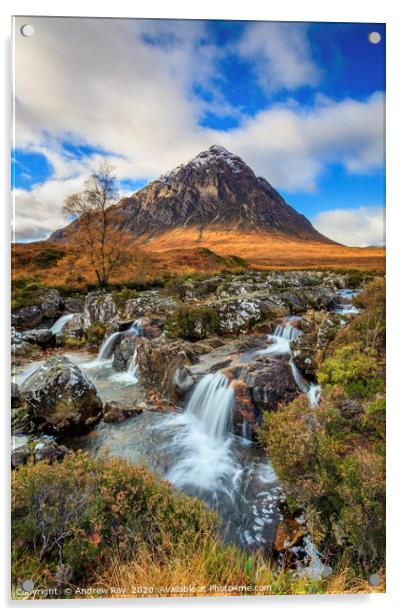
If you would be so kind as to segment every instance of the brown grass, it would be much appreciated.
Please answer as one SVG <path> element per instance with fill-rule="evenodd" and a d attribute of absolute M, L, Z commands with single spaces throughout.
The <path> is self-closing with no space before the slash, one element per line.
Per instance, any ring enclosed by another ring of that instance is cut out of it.
<path fill-rule="evenodd" d="M 148 279 L 169 274 L 215 273 L 225 269 L 235 269 L 236 265 L 223 261 L 234 255 L 246 259 L 248 268 L 259 269 L 358 269 L 368 271 L 385 272 L 385 250 L 381 248 L 352 248 L 339 245 L 299 240 L 279 234 L 255 234 L 215 229 L 204 233 L 200 240 L 199 230 L 190 228 L 176 230 L 165 233 L 149 241 L 133 244 L 130 250 L 128 263 L 113 275 L 111 282 L 123 282 L 135 279 Z M 86 282 L 92 283 L 97 282 L 85 254 L 76 255 L 68 245 L 56 245 L 47 241 L 24 244 L 13 244 L 12 251 L 13 278 L 38 275 L 43 283 L 50 285 L 71 284 L 71 280 L 79 273 Z M 43 251 L 50 248 L 64 249 L 65 253 L 57 262 L 43 268 L 37 258 Z M 204 253 L 203 248 L 207 248 L 215 254 Z"/>
<path fill-rule="evenodd" d="M 296 575 L 294 569 L 278 572 L 276 564 L 269 562 L 260 554 L 248 556 L 232 546 L 218 546 L 210 537 L 206 537 L 203 550 L 196 553 L 188 553 L 185 545 L 175 546 L 174 557 L 169 558 L 164 554 L 154 554 L 145 548 L 129 563 L 122 563 L 117 555 L 110 568 L 97 576 L 96 586 L 107 589 L 107 596 L 120 597 L 122 592 L 115 589 L 125 589 L 126 596 L 135 597 L 163 597 L 262 595 L 295 594 L 357 594 L 380 593 L 385 591 L 385 579 L 381 574 L 381 583 L 377 586 L 371 586 L 367 580 L 357 576 L 347 563 L 342 563 L 330 577 L 314 580 L 306 576 Z"/>

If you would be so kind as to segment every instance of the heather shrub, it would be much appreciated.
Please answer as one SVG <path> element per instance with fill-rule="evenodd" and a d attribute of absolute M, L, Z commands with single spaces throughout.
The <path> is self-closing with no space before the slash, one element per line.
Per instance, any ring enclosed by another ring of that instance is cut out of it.
<path fill-rule="evenodd" d="M 100 346 L 105 336 L 108 327 L 104 324 L 99 322 L 93 322 L 85 331 L 85 335 L 88 342 L 92 345 L 96 346 Z"/>
<path fill-rule="evenodd" d="M 165 331 L 169 337 L 176 338 L 181 338 L 192 341 L 199 340 L 218 333 L 220 329 L 219 315 L 214 309 L 207 306 L 187 306 L 183 305 L 176 309 L 165 325 Z"/>
<path fill-rule="evenodd" d="M 57 580 L 63 573 L 65 583 L 89 582 L 98 569 L 106 567 L 118 550 L 121 560 L 133 558 L 144 545 L 157 554 L 160 549 L 166 554 L 169 544 L 172 550 L 179 541 L 186 541 L 189 550 L 194 550 L 205 534 L 215 531 L 217 519 L 214 513 L 208 512 L 201 501 L 176 493 L 167 483 L 158 481 L 146 470 L 118 459 L 90 458 L 84 453 L 70 454 L 62 462 L 52 465 L 42 462 L 21 467 L 12 474 L 12 509 L 13 575 L 16 584 L 20 579 Z"/>

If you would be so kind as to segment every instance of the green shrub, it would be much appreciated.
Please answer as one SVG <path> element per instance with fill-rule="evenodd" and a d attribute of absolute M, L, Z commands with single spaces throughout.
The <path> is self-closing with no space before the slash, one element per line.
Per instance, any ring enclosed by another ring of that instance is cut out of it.
<path fill-rule="evenodd" d="M 63 341 L 62 345 L 66 348 L 73 349 L 82 347 L 85 342 L 85 339 L 72 336 L 64 335 L 63 337 Z"/>
<path fill-rule="evenodd" d="M 317 373 L 318 382 L 324 387 L 336 385 L 342 385 L 347 393 L 355 393 L 361 396 L 369 396 L 382 390 L 384 386 L 383 380 L 378 374 L 378 360 L 374 350 L 370 349 L 363 351 L 357 350 L 355 346 L 351 345 L 346 345 L 336 349 L 332 356 L 328 357 L 321 365 Z"/>
<path fill-rule="evenodd" d="M 170 556 L 166 552 L 168 545 L 174 551 L 175 544 L 185 541 L 190 552 L 196 549 L 204 535 L 215 531 L 217 527 L 217 515 L 207 510 L 201 501 L 174 492 L 167 483 L 158 481 L 146 470 L 117 459 L 89 458 L 85 453 L 70 454 L 60 463 L 52 465 L 42 462 L 21 467 L 12 474 L 12 513 L 13 577 L 16 584 L 23 579 L 32 579 L 36 582 L 46 575 L 48 580 L 57 580 L 63 571 L 69 583 L 88 583 L 98 570 L 106 568 L 117 552 L 123 561 L 134 557 L 137 551 L 146 545 L 156 553 L 164 546 L 164 556 Z"/>
<path fill-rule="evenodd" d="M 138 293 L 135 289 L 125 288 L 117 292 L 116 290 L 112 291 L 112 295 L 120 317 L 123 317 L 126 303 L 130 299 L 132 299 L 136 297 Z"/>
<path fill-rule="evenodd" d="M 88 342 L 92 345 L 96 346 L 100 346 L 105 336 L 108 327 L 104 324 L 99 322 L 93 322 L 85 331 L 85 335 Z"/>
<path fill-rule="evenodd" d="M 28 278 L 21 277 L 13 280 L 11 290 L 11 302 L 13 310 L 29 306 L 35 305 L 38 301 L 39 296 L 41 291 L 47 288 L 45 285 L 41 284 L 38 276 L 26 277 Z"/>
<path fill-rule="evenodd" d="M 211 335 L 218 334 L 220 330 L 219 316 L 216 310 L 207 306 L 180 306 L 167 321 L 165 327 L 165 331 L 168 336 L 174 338 L 182 338 L 190 341 L 203 339 Z"/>

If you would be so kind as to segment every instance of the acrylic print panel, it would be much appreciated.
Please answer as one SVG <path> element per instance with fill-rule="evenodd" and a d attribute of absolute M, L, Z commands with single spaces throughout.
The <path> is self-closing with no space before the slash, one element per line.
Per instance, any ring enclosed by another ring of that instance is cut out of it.
<path fill-rule="evenodd" d="M 378 592 L 385 591 L 384 374 L 384 149 L 385 25 L 379 24 L 254 22 L 28 17 L 14 18 L 14 127 L 12 161 L 14 228 L 12 283 L 12 598 L 160 597 Z"/>

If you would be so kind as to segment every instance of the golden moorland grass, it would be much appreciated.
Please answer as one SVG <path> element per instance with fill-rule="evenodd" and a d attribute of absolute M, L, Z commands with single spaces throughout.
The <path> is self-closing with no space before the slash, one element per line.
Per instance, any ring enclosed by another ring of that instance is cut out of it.
<path fill-rule="evenodd" d="M 126 261 L 111 277 L 111 283 L 123 283 L 137 279 L 153 279 L 167 275 L 190 275 L 196 273 L 213 273 L 228 269 L 244 269 L 244 265 L 252 269 L 354 269 L 381 273 L 385 271 L 385 249 L 347 247 L 336 244 L 306 241 L 279 234 L 244 233 L 240 231 L 209 230 L 199 237 L 199 229 L 178 229 L 159 235 L 150 240 L 132 243 Z M 86 255 L 65 244 L 54 244 L 46 241 L 12 245 L 12 279 L 37 275 L 42 282 L 51 286 L 68 285 L 77 286 L 81 283 L 96 283 L 96 278 Z M 246 260 L 245 264 L 233 260 L 233 256 Z"/>

